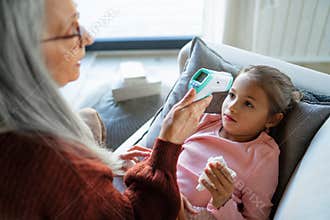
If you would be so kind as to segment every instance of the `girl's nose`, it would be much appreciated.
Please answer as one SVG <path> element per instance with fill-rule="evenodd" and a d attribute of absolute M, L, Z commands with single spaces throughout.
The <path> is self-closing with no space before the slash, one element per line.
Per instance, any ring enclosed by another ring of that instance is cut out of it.
<path fill-rule="evenodd" d="M 230 111 L 235 113 L 236 111 L 237 113 L 237 101 L 231 101 L 233 102 L 229 103 L 228 108 Z"/>

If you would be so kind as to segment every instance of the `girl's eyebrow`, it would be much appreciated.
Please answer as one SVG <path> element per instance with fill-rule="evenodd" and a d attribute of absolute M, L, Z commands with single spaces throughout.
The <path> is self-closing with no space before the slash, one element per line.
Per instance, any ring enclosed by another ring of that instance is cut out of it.
<path fill-rule="evenodd" d="M 255 101 L 257 100 L 255 98 L 251 96 L 247 96 L 247 98 L 249 98 Z"/>
<path fill-rule="evenodd" d="M 255 101 L 257 100 L 253 97 L 251 96 L 250 96 L 246 96 L 246 97 Z M 233 88 L 229 89 L 233 92 L 235 92 L 237 91 Z"/>

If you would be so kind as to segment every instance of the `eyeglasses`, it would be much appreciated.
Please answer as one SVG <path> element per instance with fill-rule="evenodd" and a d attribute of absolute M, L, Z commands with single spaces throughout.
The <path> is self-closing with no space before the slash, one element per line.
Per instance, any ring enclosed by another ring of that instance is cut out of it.
<path fill-rule="evenodd" d="M 77 37 L 78 37 L 79 41 L 79 47 L 82 48 L 83 46 L 83 42 L 82 33 L 80 25 L 78 25 L 77 28 L 77 32 L 78 33 L 64 36 L 59 36 L 46 39 L 42 40 L 42 42 L 47 42 L 61 40 L 71 39 Z"/>

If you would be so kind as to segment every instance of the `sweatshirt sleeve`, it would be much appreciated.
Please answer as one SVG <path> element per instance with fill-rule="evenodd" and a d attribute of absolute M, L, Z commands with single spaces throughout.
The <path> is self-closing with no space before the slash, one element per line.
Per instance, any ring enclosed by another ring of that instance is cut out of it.
<path fill-rule="evenodd" d="M 256 164 L 252 170 L 248 171 L 247 177 L 245 181 L 241 180 L 235 180 L 235 187 L 236 189 L 232 197 L 223 207 L 218 210 L 213 207 L 210 202 L 208 205 L 208 210 L 213 213 L 216 219 L 237 219 L 260 220 L 268 219 L 272 206 L 271 200 L 277 186 L 278 180 L 278 155 L 277 150 L 266 155 L 260 162 Z"/>
<path fill-rule="evenodd" d="M 250 174 L 245 186 L 243 182 L 241 183 L 242 203 L 242 215 L 248 219 L 257 219 L 259 220 L 268 219 L 271 209 L 273 205 L 271 201 L 273 195 L 276 189 L 278 182 L 279 153 L 274 152 L 269 154 L 265 157 L 263 159 Z"/>

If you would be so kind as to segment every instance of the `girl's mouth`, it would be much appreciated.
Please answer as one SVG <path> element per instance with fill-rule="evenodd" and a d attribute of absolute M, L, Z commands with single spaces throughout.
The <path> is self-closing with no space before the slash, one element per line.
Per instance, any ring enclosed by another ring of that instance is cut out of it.
<path fill-rule="evenodd" d="M 226 114 L 224 114 L 224 118 L 226 121 L 235 122 L 237 121 L 235 120 L 230 116 Z"/>

